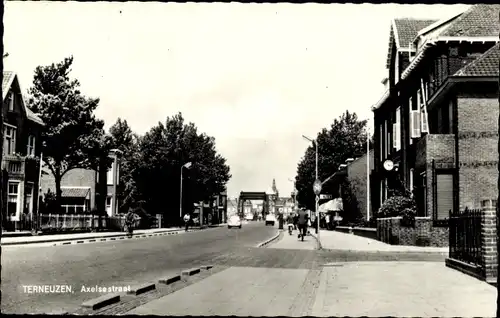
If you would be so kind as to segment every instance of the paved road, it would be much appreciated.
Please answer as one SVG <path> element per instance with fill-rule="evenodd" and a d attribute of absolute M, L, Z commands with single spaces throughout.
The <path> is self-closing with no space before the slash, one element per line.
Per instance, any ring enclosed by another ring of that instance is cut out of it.
<path fill-rule="evenodd" d="M 172 236 L 154 237 L 143 239 L 64 246 L 36 247 L 2 247 L 1 289 L 2 293 L 1 313 L 49 313 L 61 309 L 66 311 L 74 309 L 86 300 L 98 297 L 99 293 L 81 293 L 82 286 L 122 286 L 133 285 L 147 281 L 154 281 L 172 272 L 198 265 L 220 262 L 230 259 L 237 263 L 242 252 L 271 237 L 276 233 L 276 228 L 266 227 L 261 223 L 251 223 L 240 229 L 215 228 Z M 26 293 L 22 285 L 70 285 L 73 293 Z"/>
<path fill-rule="evenodd" d="M 99 293 L 81 293 L 82 286 L 124 286 L 151 281 L 155 281 L 175 271 L 206 264 L 244 267 L 286 269 L 320 269 L 322 264 L 330 262 L 377 261 L 399 261 L 403 260 L 444 262 L 444 256 L 424 254 L 375 253 L 340 251 L 323 251 L 294 249 L 256 248 L 255 245 L 273 236 L 276 232 L 276 227 L 267 227 L 262 223 L 251 223 L 239 229 L 218 228 L 166 237 L 153 237 L 145 239 L 50 247 L 25 248 L 4 247 L 2 251 L 2 313 L 48 313 L 76 309 L 82 302 L 99 296 Z M 22 285 L 70 285 L 74 293 L 52 294 L 30 294 L 23 291 Z"/>

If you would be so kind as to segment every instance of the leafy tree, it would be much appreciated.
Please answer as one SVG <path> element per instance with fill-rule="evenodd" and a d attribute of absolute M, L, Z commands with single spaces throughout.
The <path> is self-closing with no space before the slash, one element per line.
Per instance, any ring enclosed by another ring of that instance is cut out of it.
<path fill-rule="evenodd" d="M 339 119 L 335 119 L 329 130 L 324 127 L 318 134 L 316 139 L 318 143 L 318 176 L 321 181 L 325 180 L 338 170 L 340 164 L 344 163 L 346 159 L 358 157 L 362 155 L 366 152 L 366 140 L 367 136 L 365 130 L 367 120 L 358 120 L 356 113 L 351 113 L 347 110 Z M 306 151 L 305 155 L 298 165 L 296 180 L 296 184 L 298 192 L 297 199 L 300 206 L 313 210 L 315 207 L 315 196 L 312 187 L 315 177 L 315 146 L 311 145 Z M 324 183 L 325 192 L 338 193 L 338 187 L 334 182 Z"/>
<path fill-rule="evenodd" d="M 59 63 L 46 66 L 38 66 L 35 70 L 33 85 L 29 90 L 28 106 L 39 115 L 46 125 L 42 131 L 44 162 L 55 178 L 56 192 L 56 206 L 60 207 L 61 197 L 61 178 L 70 170 L 76 168 L 88 168 L 97 169 L 101 160 L 106 160 L 108 143 L 103 130 L 104 122 L 95 117 L 94 112 L 98 105 L 100 99 L 85 97 L 79 90 L 80 83 L 76 79 L 70 80 L 69 75 L 73 61 L 73 57 L 69 57 Z"/>
<path fill-rule="evenodd" d="M 121 151 L 118 161 L 120 166 L 119 183 L 117 189 L 118 200 L 120 203 L 120 212 L 126 213 L 130 207 L 140 200 L 140 197 L 133 174 L 136 166 L 139 161 L 139 154 L 138 145 L 140 137 L 132 131 L 126 120 L 118 118 L 115 124 L 110 127 L 109 131 L 112 147 Z"/>
<path fill-rule="evenodd" d="M 192 210 L 194 202 L 205 200 L 225 190 L 225 185 L 231 176 L 225 158 L 218 154 L 215 147 L 215 139 L 204 134 L 200 134 L 193 123 L 185 124 L 181 113 L 172 117 L 168 117 L 165 124 L 161 123 L 154 127 L 141 138 L 138 146 L 139 150 L 137 165 L 133 175 L 138 191 L 142 194 L 142 198 L 146 201 L 148 210 L 152 211 L 163 212 L 166 222 L 175 223 L 180 222 L 179 204 L 181 167 L 188 162 L 192 162 L 192 168 L 183 170 L 183 210 L 187 212 Z"/>

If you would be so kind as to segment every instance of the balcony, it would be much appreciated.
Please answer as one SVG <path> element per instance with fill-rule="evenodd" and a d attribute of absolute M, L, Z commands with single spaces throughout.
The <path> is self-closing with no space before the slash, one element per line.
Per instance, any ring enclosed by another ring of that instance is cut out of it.
<path fill-rule="evenodd" d="M 424 168 L 427 164 L 431 164 L 433 160 L 435 161 L 437 168 L 454 168 L 456 155 L 455 146 L 455 134 L 427 134 L 420 139 L 416 145 L 416 168 Z"/>
<path fill-rule="evenodd" d="M 6 169 L 10 177 L 24 177 L 25 173 L 26 165 L 26 157 L 22 156 L 12 155 L 4 155 L 2 158 L 2 170 Z"/>

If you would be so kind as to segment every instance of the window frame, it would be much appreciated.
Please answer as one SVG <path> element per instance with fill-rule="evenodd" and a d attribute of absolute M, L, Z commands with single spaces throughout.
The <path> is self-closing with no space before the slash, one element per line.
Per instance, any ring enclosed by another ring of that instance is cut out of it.
<path fill-rule="evenodd" d="M 20 221 L 21 199 L 21 190 L 22 182 L 19 180 L 8 180 L 7 187 L 7 215 L 9 220 L 12 221 Z M 12 217 L 9 210 L 9 203 L 12 203 L 8 200 L 13 197 L 17 198 L 16 199 L 16 212 L 15 212 Z M 16 185 L 17 189 L 17 193 L 14 193 L 10 191 L 10 186 L 12 185 Z"/>

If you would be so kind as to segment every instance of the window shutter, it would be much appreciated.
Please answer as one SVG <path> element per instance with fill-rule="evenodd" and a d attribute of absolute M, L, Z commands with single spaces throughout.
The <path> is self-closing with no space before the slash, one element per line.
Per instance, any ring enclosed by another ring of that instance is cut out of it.
<path fill-rule="evenodd" d="M 436 217 L 440 220 L 445 219 L 449 217 L 449 211 L 453 209 L 453 174 L 437 174 L 436 186 L 437 202 L 437 213 Z"/>
<path fill-rule="evenodd" d="M 420 138 L 421 136 L 421 131 L 420 133 L 421 128 L 420 111 L 411 110 L 410 115 L 410 124 L 411 138 Z"/>
<path fill-rule="evenodd" d="M 392 128 L 393 134 L 393 148 L 396 148 L 397 150 L 397 123 L 393 123 L 393 130 Z"/>
<path fill-rule="evenodd" d="M 420 119 L 421 126 L 421 133 L 429 133 L 428 122 L 428 118 L 427 113 L 424 108 L 421 114 L 421 121 Z"/>

